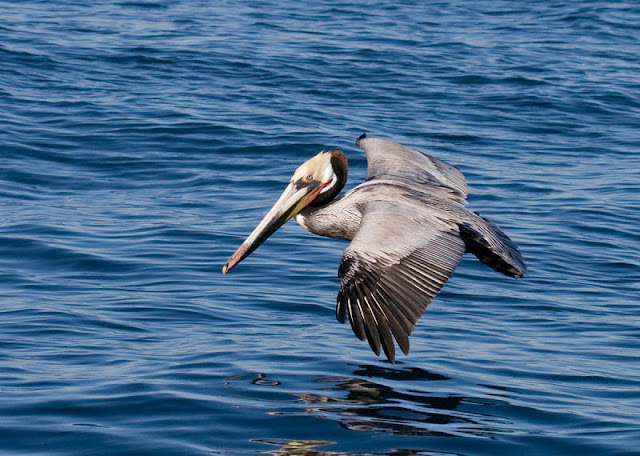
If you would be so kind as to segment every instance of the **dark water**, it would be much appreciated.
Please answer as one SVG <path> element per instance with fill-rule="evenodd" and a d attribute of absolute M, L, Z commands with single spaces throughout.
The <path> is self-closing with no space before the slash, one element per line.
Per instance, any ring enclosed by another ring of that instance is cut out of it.
<path fill-rule="evenodd" d="M 627 455 L 640 454 L 640 9 L 637 2 L 441 2 L 419 7 L 410 2 L 308 2 L 92 1 L 0 1 L 0 447 L 2 455 L 212 455 L 364 455 Z M 295 167 L 322 148 L 339 147 L 350 156 L 350 187 L 364 178 L 365 158 L 352 143 L 363 132 L 420 148 L 463 168 L 471 187 L 470 206 L 498 222 L 519 244 L 530 266 L 529 276 L 519 282 L 499 275 L 468 256 L 415 330 L 411 355 L 390 366 L 334 319 L 338 262 L 345 243 L 313 236 L 291 222 L 227 277 L 219 273 L 223 263 L 276 199 Z"/>

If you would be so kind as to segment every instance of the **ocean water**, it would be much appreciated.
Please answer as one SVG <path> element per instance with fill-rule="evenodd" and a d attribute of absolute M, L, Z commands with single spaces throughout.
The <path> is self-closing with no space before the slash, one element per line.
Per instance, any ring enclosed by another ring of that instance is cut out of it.
<path fill-rule="evenodd" d="M 636 455 L 640 453 L 640 9 L 636 1 L 416 2 L 125 0 L 94 1 L 0 1 L 0 453 L 4 455 Z M 291 221 L 226 277 L 220 267 L 280 195 L 295 167 L 321 149 L 340 148 L 350 157 L 349 189 L 364 179 L 367 160 L 353 142 L 363 132 L 419 148 L 462 168 L 470 185 L 470 207 L 497 222 L 519 244 L 530 269 L 521 281 L 499 275 L 468 255 L 416 327 L 410 355 L 393 365 L 376 356 L 334 317 L 338 263 L 346 242 L 313 236 Z"/>

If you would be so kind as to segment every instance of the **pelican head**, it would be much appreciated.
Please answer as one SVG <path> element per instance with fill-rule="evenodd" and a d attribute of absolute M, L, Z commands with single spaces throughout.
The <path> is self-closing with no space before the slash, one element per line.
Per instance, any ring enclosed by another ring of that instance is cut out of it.
<path fill-rule="evenodd" d="M 229 271 L 261 245 L 264 241 L 286 222 L 308 206 L 320 206 L 329 202 L 338 194 L 345 184 L 347 175 L 347 159 L 343 152 L 338 150 L 333 150 L 328 152 L 321 152 L 305 162 L 297 168 L 292 177 L 289 184 L 275 204 L 264 217 L 254 230 L 223 266 L 222 271 L 225 275 Z"/>

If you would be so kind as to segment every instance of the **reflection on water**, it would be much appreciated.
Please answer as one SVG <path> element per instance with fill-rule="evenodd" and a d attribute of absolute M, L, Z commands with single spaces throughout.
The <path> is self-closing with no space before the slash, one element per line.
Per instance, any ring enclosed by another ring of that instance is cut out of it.
<path fill-rule="evenodd" d="M 316 447 L 326 445 L 334 444 L 335 442 L 311 440 L 272 439 L 257 439 L 252 441 L 280 447 L 274 450 L 268 450 L 261 453 L 277 456 L 364 456 L 369 455 L 373 456 L 382 455 L 405 456 L 412 456 L 420 454 L 426 455 L 425 451 L 408 449 L 398 450 L 394 450 L 382 453 L 372 452 L 363 453 L 359 452 L 346 452 L 324 451 L 317 450 Z M 454 455 L 454 453 L 436 453 L 442 455 Z M 432 456 L 437 454 L 433 452 L 427 453 Z"/>
<path fill-rule="evenodd" d="M 352 376 L 321 377 L 305 381 L 309 392 L 285 391 L 288 387 L 263 372 L 240 375 L 228 379 L 229 387 L 237 393 L 254 397 L 271 404 L 265 412 L 271 416 L 294 418 L 293 422 L 314 417 L 338 423 L 343 430 L 394 434 L 399 436 L 464 437 L 492 438 L 496 433 L 513 433 L 512 424 L 488 411 L 488 406 L 501 404 L 499 400 L 461 395 L 459 385 L 449 377 L 418 368 L 396 369 L 371 365 L 361 365 L 354 370 Z M 322 455 L 355 454 L 321 451 L 317 447 L 337 443 L 325 440 L 307 440 L 280 438 L 267 438 L 255 439 L 251 441 L 279 447 L 264 453 L 279 455 Z M 402 454 L 418 454 L 402 450 Z"/>
<path fill-rule="evenodd" d="M 336 419 L 347 429 L 360 431 L 389 432 L 407 435 L 436 435 L 447 436 L 459 434 L 463 424 L 467 432 L 480 432 L 487 429 L 470 414 L 457 410 L 464 397 L 452 395 L 446 396 L 434 395 L 427 390 L 421 391 L 406 391 L 401 382 L 410 381 L 415 389 L 415 381 L 446 381 L 448 377 L 417 368 L 403 370 L 391 369 L 369 365 L 364 365 L 354 372 L 355 377 L 318 379 L 317 382 L 327 382 L 335 384 L 324 391 L 337 392 L 346 392 L 346 397 L 336 402 L 335 397 L 315 394 L 307 395 L 300 395 L 300 399 L 306 403 L 308 412 L 319 413 L 326 417 Z M 373 379 L 390 380 L 398 385 L 384 384 Z"/>
<path fill-rule="evenodd" d="M 277 456 L 321 456 L 345 454 L 343 453 L 329 452 L 316 450 L 315 447 L 333 444 L 336 442 L 309 440 L 300 440 L 278 439 L 256 439 L 252 441 L 280 447 L 274 450 L 264 451 L 261 453 Z"/>
<path fill-rule="evenodd" d="M 426 381 L 449 380 L 450 378 L 436 373 L 432 373 L 423 369 L 414 367 L 410 367 L 406 369 L 390 368 L 372 365 L 362 365 L 360 370 L 354 370 L 354 375 L 369 377 L 380 378 L 392 380 L 409 381 L 417 380 L 420 381 Z"/>

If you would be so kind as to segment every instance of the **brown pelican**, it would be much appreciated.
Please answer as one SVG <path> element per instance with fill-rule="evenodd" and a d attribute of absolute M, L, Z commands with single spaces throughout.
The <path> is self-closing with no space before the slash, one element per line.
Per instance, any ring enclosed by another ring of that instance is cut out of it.
<path fill-rule="evenodd" d="M 283 224 L 294 216 L 299 224 L 312 233 L 352 241 L 344 251 L 338 273 L 341 280 L 338 293 L 336 315 L 341 324 L 348 319 L 355 334 L 359 339 L 368 341 L 373 351 L 379 356 L 381 346 L 390 362 L 395 363 L 395 350 L 392 335 L 405 355 L 409 352 L 409 336 L 429 303 L 452 275 L 463 254 L 468 251 L 495 270 L 515 278 L 523 277 L 526 265 L 517 247 L 496 224 L 466 209 L 467 184 L 461 170 L 432 156 L 387 140 L 362 136 L 355 143 L 366 152 L 368 167 L 366 181 L 340 197 L 336 198 L 347 180 L 347 158 L 341 150 L 321 152 L 301 165 L 295 172 L 289 184 L 273 207 L 222 268 L 225 274 L 251 253 Z"/>

